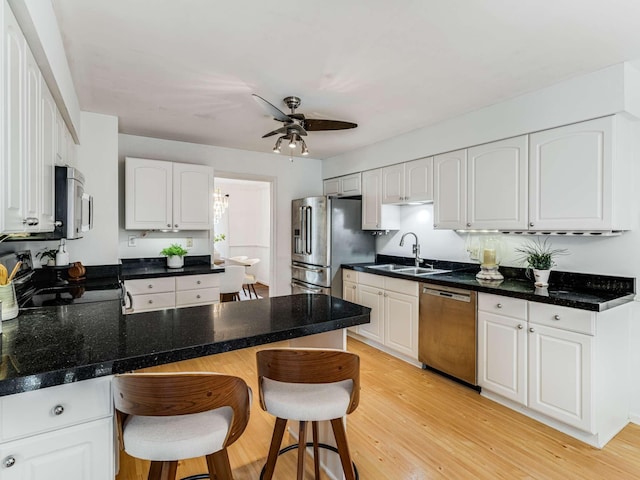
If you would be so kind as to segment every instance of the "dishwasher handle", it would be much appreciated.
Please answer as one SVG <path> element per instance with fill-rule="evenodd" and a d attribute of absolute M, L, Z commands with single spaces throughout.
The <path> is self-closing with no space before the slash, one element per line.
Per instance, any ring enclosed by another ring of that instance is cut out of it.
<path fill-rule="evenodd" d="M 457 301 L 466 302 L 471 302 L 471 294 L 459 293 L 425 287 L 423 289 L 423 294 L 425 294 L 443 298 Z"/>

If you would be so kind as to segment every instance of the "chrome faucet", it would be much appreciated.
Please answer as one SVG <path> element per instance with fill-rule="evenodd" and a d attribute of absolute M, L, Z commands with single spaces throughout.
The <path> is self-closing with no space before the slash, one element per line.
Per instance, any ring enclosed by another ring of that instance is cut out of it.
<path fill-rule="evenodd" d="M 404 240 L 407 235 L 413 235 L 415 238 L 415 243 L 413 247 L 412 251 L 415 256 L 415 267 L 419 267 L 420 263 L 420 246 L 418 242 L 418 238 L 416 234 L 412 232 L 408 232 L 404 234 L 403 234 L 400 241 L 400 246 L 404 246 Z"/>

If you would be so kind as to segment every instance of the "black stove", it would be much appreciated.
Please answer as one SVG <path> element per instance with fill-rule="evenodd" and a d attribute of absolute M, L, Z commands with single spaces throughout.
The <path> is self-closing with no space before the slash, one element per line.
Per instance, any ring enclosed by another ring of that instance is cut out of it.
<path fill-rule="evenodd" d="M 14 279 L 17 300 L 20 309 L 34 308 L 106 301 L 122 300 L 122 287 L 117 274 L 110 269 L 102 269 L 95 267 L 100 273 L 93 276 L 88 273 L 93 267 L 87 267 L 87 278 L 79 282 L 65 279 L 66 267 L 52 267 L 34 270 L 30 251 L 19 251 L 0 256 L 0 261 L 10 272 L 19 260 L 22 264 Z M 108 275 L 102 275 L 107 271 Z"/>

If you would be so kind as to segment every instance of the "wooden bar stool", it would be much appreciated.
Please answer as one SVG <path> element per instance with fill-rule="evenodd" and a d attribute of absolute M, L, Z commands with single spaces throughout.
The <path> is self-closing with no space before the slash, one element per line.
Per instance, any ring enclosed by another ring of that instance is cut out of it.
<path fill-rule="evenodd" d="M 313 446 L 315 479 L 319 479 L 319 469 L 318 450 L 319 446 L 336 450 L 332 447 L 318 443 L 318 421 L 330 421 L 346 480 L 357 480 L 357 471 L 351 460 L 343 420 L 344 416 L 354 411 L 358 407 L 360 386 L 359 373 L 359 356 L 345 351 L 325 349 L 268 349 L 257 352 L 257 361 L 260 404 L 263 409 L 277 418 L 267 459 L 260 478 L 271 480 L 278 455 L 292 448 L 288 447 L 279 451 L 288 419 L 300 421 L 298 448 L 298 462 L 297 479 L 302 480 L 304 472 L 304 461 L 306 446 Z M 309 420 L 312 424 L 313 443 L 306 443 L 306 425 Z"/>
<path fill-rule="evenodd" d="M 243 379 L 237 377 L 207 372 L 187 373 L 136 373 L 116 375 L 112 382 L 120 448 L 133 457 L 151 461 L 148 480 L 175 480 L 178 460 L 202 456 L 206 457 L 210 479 L 229 480 L 233 478 L 227 451 L 227 447 L 236 441 L 246 428 L 249 419 L 251 391 Z"/>

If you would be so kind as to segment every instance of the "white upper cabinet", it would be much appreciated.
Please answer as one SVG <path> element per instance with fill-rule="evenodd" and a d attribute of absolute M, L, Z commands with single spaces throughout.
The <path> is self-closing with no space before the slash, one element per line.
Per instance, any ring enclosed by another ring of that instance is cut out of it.
<path fill-rule="evenodd" d="M 434 157 L 434 229 L 466 229 L 467 187 L 467 149 L 442 154 Z"/>
<path fill-rule="evenodd" d="M 475 229 L 497 229 L 506 230 L 515 229 L 520 230 L 527 229 L 527 212 L 528 198 L 527 177 L 528 137 L 525 135 L 474 147 L 468 149 L 467 172 L 467 211 L 466 228 Z"/>
<path fill-rule="evenodd" d="M 354 196 L 361 195 L 362 192 L 361 187 L 361 172 L 343 176 L 324 180 L 323 185 L 323 194 L 327 196 Z"/>
<path fill-rule="evenodd" d="M 362 172 L 362 230 L 398 230 L 400 225 L 399 207 L 392 205 L 382 205 L 382 169 L 376 169 Z"/>
<path fill-rule="evenodd" d="M 213 171 L 211 167 L 200 165 L 173 163 L 173 228 L 185 230 L 207 230 L 211 227 L 213 192 Z"/>
<path fill-rule="evenodd" d="M 530 188 L 529 211 L 529 230 L 623 230 L 631 227 L 628 205 L 632 198 L 631 170 L 629 166 L 632 155 L 628 121 L 620 117 L 611 116 L 540 132 L 530 135 L 530 155 L 529 180 Z"/>
<path fill-rule="evenodd" d="M 383 193 L 382 200 L 383 204 L 404 204 L 416 202 L 428 202 L 433 201 L 433 158 L 429 157 L 386 167 L 383 168 Z"/>
<path fill-rule="evenodd" d="M 3 8 L 3 22 L 1 83 L 4 108 L 2 120 L 2 138 L 0 188 L 2 211 L 0 218 L 0 233 L 46 232 L 54 230 L 54 169 L 51 150 L 55 134 L 55 124 L 51 124 L 52 115 L 58 111 L 44 82 L 39 68 L 6 1 Z"/>
<path fill-rule="evenodd" d="M 213 169 L 208 166 L 184 164 L 128 157 L 125 161 L 125 229 L 162 229 L 205 230 L 210 228 L 213 181 Z"/>

